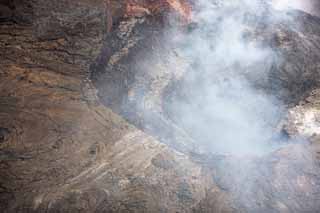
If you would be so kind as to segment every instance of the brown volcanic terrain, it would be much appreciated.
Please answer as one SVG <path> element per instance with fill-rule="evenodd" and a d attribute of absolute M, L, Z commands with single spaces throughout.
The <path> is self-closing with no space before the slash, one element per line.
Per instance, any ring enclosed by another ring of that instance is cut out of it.
<path fill-rule="evenodd" d="M 120 1 L 110 0 L 8 1 L 1 0 L 0 6 L 0 212 L 318 212 L 320 208 L 319 197 L 320 188 L 319 147 L 319 106 L 320 20 L 305 13 L 292 13 L 292 22 L 302 24 L 302 29 L 288 29 L 285 22 L 274 22 L 267 26 L 250 29 L 250 35 L 255 41 L 270 43 L 285 60 L 280 62 L 275 60 L 269 81 L 256 84 L 270 93 L 275 91 L 275 84 L 280 84 L 284 88 L 276 94 L 285 100 L 290 108 L 284 129 L 290 137 L 304 136 L 310 138 L 310 143 L 290 143 L 262 157 L 209 155 L 195 148 L 195 140 L 177 123 L 170 120 L 166 106 L 170 105 L 170 99 L 180 92 L 177 88 L 184 79 L 185 71 L 190 64 L 175 51 L 175 42 L 166 44 L 163 39 L 165 26 L 170 25 L 167 15 L 172 12 L 186 32 L 192 28 L 189 2 L 183 1 Z M 154 56 L 152 72 L 144 68 L 150 64 L 139 63 L 147 55 Z M 137 105 L 142 101 L 147 108 L 142 111 Z"/>

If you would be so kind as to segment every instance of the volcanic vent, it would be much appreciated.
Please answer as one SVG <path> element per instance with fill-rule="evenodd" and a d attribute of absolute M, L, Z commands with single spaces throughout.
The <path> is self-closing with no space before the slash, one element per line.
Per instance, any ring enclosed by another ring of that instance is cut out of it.
<path fill-rule="evenodd" d="M 222 188 L 230 193 L 236 209 L 247 211 L 279 211 L 317 209 L 316 196 L 311 199 L 308 207 L 303 207 L 299 204 L 289 207 L 292 203 L 284 196 L 296 197 L 302 195 L 306 185 L 298 186 L 296 182 L 285 183 L 287 179 L 294 179 L 298 182 L 303 178 L 308 184 L 317 179 L 309 179 L 304 175 L 299 174 L 298 170 L 304 168 L 310 171 L 318 170 L 314 158 L 314 151 L 310 150 L 309 138 L 293 130 L 298 121 L 292 114 L 296 113 L 294 106 L 303 104 L 305 99 L 319 86 L 318 65 L 314 64 L 319 55 L 319 48 L 314 48 L 314 44 L 319 42 L 319 18 L 297 10 L 276 10 L 270 2 L 258 1 L 197 1 L 190 5 L 193 11 L 187 25 L 179 25 L 169 13 L 160 21 L 151 15 L 122 21 L 119 26 L 131 27 L 123 46 L 112 49 L 107 44 L 101 56 L 107 64 L 101 62 L 101 58 L 93 68 L 93 79 L 99 91 L 99 97 L 107 105 L 137 127 L 151 135 L 170 147 L 185 154 L 211 171 L 214 181 Z M 115 44 L 119 44 L 118 31 L 108 37 Z M 288 168 L 278 174 L 272 174 L 273 168 L 279 166 Z M 279 189 L 273 188 L 277 180 L 283 188 Z M 308 119 L 314 125 L 318 125 L 316 119 Z M 279 198 L 274 198 L 274 191 L 279 192 Z M 242 185 L 249 185 L 247 190 L 242 189 Z M 310 136 L 318 134 L 315 130 Z M 316 185 L 312 193 L 318 190 Z M 117 62 L 112 61 L 116 55 Z M 292 149 L 292 155 L 287 151 Z M 273 163 L 274 158 L 280 158 Z M 313 172 L 315 178 L 319 175 Z M 265 199 L 264 204 L 258 204 Z"/>
<path fill-rule="evenodd" d="M 273 8 L 272 1 L 256 0 L 80 0 L 40 0 L 0 1 L 0 212 L 177 212 L 318 212 L 320 185 L 319 150 L 319 115 L 320 19 L 308 13 L 287 7 L 280 10 Z"/>
<path fill-rule="evenodd" d="M 189 24 L 181 26 L 172 20 L 176 17 L 167 14 L 159 20 L 149 13 L 146 17 L 132 17 L 120 22 L 120 28 L 109 36 L 104 49 L 93 70 L 93 79 L 98 88 L 100 97 L 105 104 L 137 126 L 155 136 L 160 140 L 182 151 L 191 150 L 201 147 L 201 142 L 206 143 L 205 150 L 212 145 L 213 152 L 227 153 L 233 149 L 239 153 L 242 148 L 244 152 L 264 152 L 286 140 L 287 134 L 281 126 L 286 116 L 286 109 L 292 105 L 296 104 L 318 86 L 317 75 L 317 67 L 310 62 L 319 56 L 317 51 L 307 51 L 318 38 L 312 36 L 317 33 L 306 29 L 318 21 L 315 17 L 296 11 L 285 13 L 274 10 L 270 4 L 261 2 L 234 1 L 229 3 L 221 1 L 200 1 L 189 6 L 195 10 L 188 16 Z M 306 34 L 303 38 L 296 31 Z M 119 34 L 127 35 L 119 38 Z M 183 13 L 183 17 L 190 13 Z"/>

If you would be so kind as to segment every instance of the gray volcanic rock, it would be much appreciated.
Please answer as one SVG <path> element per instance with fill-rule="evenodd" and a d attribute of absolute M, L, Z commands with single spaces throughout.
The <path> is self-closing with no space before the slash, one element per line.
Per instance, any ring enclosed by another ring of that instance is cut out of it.
<path fill-rule="evenodd" d="M 272 78 L 270 84 L 277 84 L 285 89 L 282 95 L 283 99 L 287 99 L 288 102 L 298 102 L 314 89 L 319 87 L 319 65 L 318 60 L 320 56 L 320 50 L 318 46 L 320 39 L 320 29 L 319 25 L 320 19 L 316 17 L 297 11 L 292 12 L 287 12 L 288 18 L 283 21 L 277 22 L 267 27 L 267 31 L 274 40 L 275 49 L 279 53 L 279 57 L 283 61 L 277 62 L 274 66 L 274 70 L 273 72 L 274 78 Z"/>

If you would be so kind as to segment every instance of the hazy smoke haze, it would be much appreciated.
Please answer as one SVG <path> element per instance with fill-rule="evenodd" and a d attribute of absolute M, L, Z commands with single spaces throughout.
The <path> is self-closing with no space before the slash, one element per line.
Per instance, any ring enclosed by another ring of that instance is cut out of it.
<path fill-rule="evenodd" d="M 222 1 L 214 1 L 200 0 L 196 6 L 193 18 L 197 25 L 196 29 L 188 34 L 174 32 L 176 42 L 180 43 L 179 54 L 188 60 L 191 65 L 183 82 L 183 87 L 189 91 L 188 100 L 174 100 L 171 111 L 177 121 L 193 138 L 201 146 L 212 153 L 227 154 L 261 154 L 272 150 L 275 143 L 275 127 L 281 116 L 283 106 L 280 101 L 256 88 L 252 79 L 262 79 L 267 78 L 275 54 L 272 49 L 266 46 L 262 47 L 252 41 L 248 41 L 245 36 L 251 30 L 248 24 L 252 19 L 259 22 L 259 16 L 265 12 L 265 8 L 259 0 L 254 1 L 244 0 Z"/>
<path fill-rule="evenodd" d="M 318 0 L 273 0 L 272 2 L 274 7 L 281 10 L 288 9 L 290 8 L 302 10 L 311 14 L 319 16 L 320 14 L 320 1 Z"/>

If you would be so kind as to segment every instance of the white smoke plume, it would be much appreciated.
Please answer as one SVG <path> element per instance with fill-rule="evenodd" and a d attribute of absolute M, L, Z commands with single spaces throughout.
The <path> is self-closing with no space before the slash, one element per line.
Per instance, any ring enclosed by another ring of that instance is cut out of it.
<path fill-rule="evenodd" d="M 262 154 L 271 151 L 279 141 L 275 141 L 275 129 L 283 111 L 282 103 L 274 97 L 255 87 L 256 81 L 264 81 L 268 76 L 275 54 L 269 46 L 262 46 L 257 42 L 247 39 L 246 35 L 252 32 L 252 21 L 259 22 L 268 8 L 263 1 L 255 0 L 241 0 L 215 1 L 201 0 L 196 3 L 193 19 L 197 26 L 190 34 L 174 32 L 174 39 L 180 46 L 178 53 L 189 60 L 192 68 L 188 70 L 186 78 L 182 84 L 189 92 L 189 101 L 174 101 L 171 111 L 179 124 L 203 147 L 211 153 L 240 155 L 247 154 Z"/>
<path fill-rule="evenodd" d="M 304 192 L 300 192 L 298 182 L 302 174 L 306 175 L 315 173 L 315 164 L 312 153 L 302 144 L 287 144 L 296 142 L 281 134 L 280 124 L 286 112 L 286 107 L 276 94 L 283 88 L 276 88 L 267 92 L 262 85 L 270 83 L 270 75 L 274 65 L 283 59 L 271 43 L 259 41 L 257 28 L 277 22 L 290 23 L 288 30 L 292 27 L 299 28 L 300 26 L 292 26 L 292 20 L 290 15 L 272 9 L 270 4 L 260 0 L 198 0 L 194 8 L 193 19 L 195 26 L 189 32 L 173 30 L 168 39 L 173 40 L 178 55 L 188 61 L 190 65 L 186 70 L 182 79 L 178 81 L 178 94 L 171 99 L 169 118 L 175 121 L 193 140 L 201 149 L 215 156 L 223 155 L 222 160 L 214 160 L 209 163 L 212 167 L 215 182 L 223 189 L 229 192 L 235 202 L 237 212 L 277 212 L 271 209 L 288 210 L 301 209 L 301 207 L 291 206 L 291 197 L 295 201 L 301 199 L 308 200 L 311 204 L 304 209 L 316 209 L 317 205 L 313 203 L 318 197 L 307 197 Z M 319 176 L 315 175 L 312 181 L 316 180 Z M 317 191 L 316 186 L 312 191 Z"/>
<path fill-rule="evenodd" d="M 311 14 L 319 16 L 320 4 L 320 2 L 317 0 L 272 0 L 272 5 L 275 9 L 280 10 L 296 9 L 304 11 Z"/>

